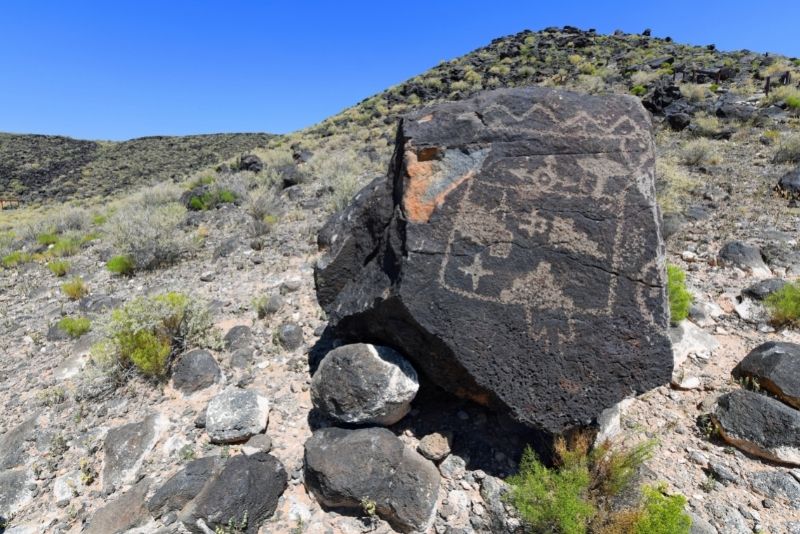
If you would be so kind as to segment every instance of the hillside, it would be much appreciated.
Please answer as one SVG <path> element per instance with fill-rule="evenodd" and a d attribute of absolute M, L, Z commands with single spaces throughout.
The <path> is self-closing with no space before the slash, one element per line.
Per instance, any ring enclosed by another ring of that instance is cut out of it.
<path fill-rule="evenodd" d="M 790 388 L 776 393 L 772 381 L 730 374 L 748 353 L 768 342 L 784 342 L 800 353 L 800 306 L 790 304 L 784 318 L 765 299 L 787 283 L 800 295 L 800 221 L 798 173 L 800 158 L 800 60 L 779 55 L 687 45 L 643 34 L 604 35 L 565 26 L 504 37 L 369 98 L 310 128 L 282 136 L 252 134 L 139 139 L 121 143 L 102 143 L 47 136 L 0 136 L 0 179 L 34 205 L 0 211 L 0 479 L 0 532 L 106 533 L 111 532 L 178 534 L 215 531 L 191 525 L 200 483 L 215 482 L 205 510 L 219 506 L 217 533 L 390 533 L 396 510 L 413 510 L 421 493 L 434 512 L 425 533 L 525 533 L 520 512 L 504 498 L 527 444 L 542 444 L 505 411 L 444 393 L 420 372 L 419 391 L 400 418 L 350 447 L 339 442 L 330 464 L 336 483 L 391 464 L 364 462 L 363 443 L 424 465 L 379 498 L 401 504 L 390 508 L 366 489 L 346 500 L 347 507 L 324 503 L 310 487 L 325 477 L 310 476 L 304 443 L 336 424 L 319 411 L 312 394 L 320 358 L 331 350 L 330 315 L 319 306 L 315 274 L 323 246 L 348 236 L 320 231 L 337 211 L 363 235 L 357 211 L 340 212 L 373 178 L 386 176 L 402 115 L 442 101 L 463 100 L 484 89 L 537 85 L 572 91 L 564 99 L 615 93 L 639 97 L 650 116 L 631 99 L 621 99 L 639 110 L 641 130 L 654 129 L 657 208 L 650 205 L 677 288 L 682 274 L 692 300 L 671 311 L 674 370 L 671 382 L 621 402 L 600 425 L 619 447 L 635 451 L 633 458 L 566 455 L 580 467 L 589 461 L 634 481 L 625 491 L 596 500 L 594 514 L 618 519 L 618 524 L 591 523 L 570 532 L 631 532 L 643 509 L 634 509 L 640 491 L 691 516 L 693 534 L 800 533 L 799 412 L 783 402 Z M 565 489 L 555 509 L 586 510 L 581 483 L 541 468 L 538 476 Z M 737 421 L 724 420 L 718 399 L 747 394 L 780 415 L 766 418 L 756 408 Z M 741 433 L 757 427 L 769 451 L 725 433 L 736 425 Z M 473 290 L 490 265 L 460 265 Z M 240 507 L 260 511 L 266 501 L 276 508 L 260 527 Z M 409 374 L 370 388 L 380 393 L 406 383 Z M 417 491 L 402 484 L 438 480 L 437 491 Z M 365 265 L 386 259 L 358 243 Z M 284 466 L 264 474 L 267 452 Z M 563 394 L 568 400 L 579 388 L 565 376 Z M 215 432 L 232 420 L 233 440 Z M 416 291 L 426 309 L 431 291 Z M 317 461 L 329 442 L 317 439 Z M 223 166 L 246 154 L 248 164 Z M 364 230 L 385 227 L 367 220 Z M 778 381 L 798 375 L 789 369 Z M 579 227 L 560 226 L 562 235 Z"/>
<path fill-rule="evenodd" d="M 120 142 L 105 142 L 78 140 L 60 136 L 0 134 L 0 194 L 18 197 L 24 201 L 52 199 L 63 200 L 97 195 L 104 196 L 146 184 L 182 177 L 247 152 L 266 143 L 272 136 L 268 134 L 220 134 L 171 137 L 147 137 Z"/>

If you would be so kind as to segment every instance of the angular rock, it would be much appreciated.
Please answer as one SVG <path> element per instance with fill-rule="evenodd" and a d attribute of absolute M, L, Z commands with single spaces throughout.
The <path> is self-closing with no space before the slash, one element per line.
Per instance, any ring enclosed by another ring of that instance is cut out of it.
<path fill-rule="evenodd" d="M 213 532 L 218 527 L 227 527 L 230 522 L 239 526 L 246 517 L 246 527 L 242 530 L 249 534 L 257 533 L 263 521 L 274 513 L 280 498 L 287 486 L 288 478 L 284 467 L 278 459 L 266 453 L 259 453 L 252 455 L 238 455 L 230 458 L 219 473 L 209 481 L 196 497 L 183 509 L 179 516 L 185 527 L 193 533 L 202 534 L 206 532 L 200 526 L 200 521 Z"/>
<path fill-rule="evenodd" d="M 739 241 L 732 241 L 725 244 L 720 250 L 718 254 L 718 260 L 721 266 L 736 267 L 750 271 L 756 276 L 769 277 L 771 272 L 764 262 L 759 247 Z"/>
<path fill-rule="evenodd" d="M 800 165 L 795 169 L 787 173 L 781 177 L 776 187 L 777 191 L 787 198 L 794 199 L 800 199 Z"/>
<path fill-rule="evenodd" d="M 280 344 L 285 350 L 294 350 L 300 347 L 303 342 L 303 332 L 301 326 L 291 323 L 284 323 L 279 328 L 277 336 Z"/>
<path fill-rule="evenodd" d="M 788 342 L 768 342 L 760 345 L 751 351 L 732 371 L 732 375 L 738 379 L 755 379 L 759 387 L 773 394 L 790 406 L 800 410 L 800 345 Z"/>
<path fill-rule="evenodd" d="M 391 432 L 382 428 L 371 428 L 355 430 L 336 428 L 326 428 L 315 432 L 305 445 L 305 481 L 307 488 L 314 492 L 320 502 L 326 506 L 360 509 L 362 499 L 367 498 L 375 502 L 377 514 L 401 532 L 424 531 L 431 525 L 434 518 L 440 478 L 435 465 L 407 447 Z"/>
<path fill-rule="evenodd" d="M 182 469 L 165 482 L 152 496 L 146 504 L 150 514 L 157 518 L 171 511 L 179 511 L 190 501 L 196 497 L 212 477 L 220 471 L 224 462 L 220 457 L 207 457 L 191 461 Z"/>
<path fill-rule="evenodd" d="M 788 473 L 777 471 L 763 471 L 752 474 L 750 478 L 751 484 L 755 491 L 765 496 L 780 502 L 784 502 L 796 509 L 800 510 L 800 482 Z"/>
<path fill-rule="evenodd" d="M 103 447 L 105 454 L 104 466 L 102 473 L 104 490 L 109 490 L 127 482 L 133 480 L 145 457 L 152 450 L 162 434 L 165 427 L 168 423 L 165 417 L 161 415 L 152 415 L 139 422 L 131 423 L 109 430 L 106 436 Z"/>
<path fill-rule="evenodd" d="M 440 461 L 449 455 L 451 451 L 451 445 L 453 437 L 451 432 L 440 433 L 435 432 L 425 436 L 421 439 L 417 448 L 418 452 L 428 459 L 434 461 Z"/>
<path fill-rule="evenodd" d="M 773 461 L 800 466 L 800 412 L 770 397 L 746 390 L 736 390 L 720 397 L 712 414 L 722 437 L 725 441 L 746 452 Z"/>
<path fill-rule="evenodd" d="M 408 413 L 419 386 L 416 372 L 408 361 L 391 348 L 361 343 L 341 346 L 329 352 L 322 360 L 311 382 L 311 398 L 314 406 L 327 416 L 345 423 L 389 425 L 396 423 Z"/>
<path fill-rule="evenodd" d="M 636 99 L 622 96 L 596 97 L 532 87 L 484 92 L 471 99 L 427 108 L 402 120 L 398 133 L 399 144 L 386 181 L 374 180 L 342 215 L 335 216 L 321 232 L 319 242 L 328 251 L 315 270 L 317 296 L 338 336 L 348 341 L 365 341 L 395 347 L 435 383 L 459 396 L 509 409 L 522 423 L 556 434 L 591 422 L 605 409 L 633 392 L 642 392 L 669 381 L 672 368 L 664 271 L 664 246 L 660 232 L 653 177 L 653 147 L 648 116 Z"/>
<path fill-rule="evenodd" d="M 205 350 L 197 349 L 182 355 L 174 365 L 172 371 L 172 377 L 174 386 L 185 394 L 190 394 L 194 392 L 211 386 L 219 381 L 221 377 L 221 372 L 219 366 L 211 353 Z"/>
<path fill-rule="evenodd" d="M 263 162 L 259 157 L 255 155 L 249 154 L 241 157 L 238 162 L 237 169 L 243 171 L 248 171 L 256 173 L 263 171 Z"/>
<path fill-rule="evenodd" d="M 26 469 L 20 468 L 0 472 L 0 516 L 9 517 L 19 509 L 32 501 L 33 496 L 28 486 L 30 481 Z"/>
<path fill-rule="evenodd" d="M 267 399 L 254 391 L 228 388 L 210 400 L 206 413 L 206 430 L 213 443 L 232 443 L 243 441 L 256 434 L 263 432 L 267 426 L 270 407 Z"/>
<path fill-rule="evenodd" d="M 87 528 L 82 532 L 86 534 L 114 534 L 126 531 L 131 528 L 141 524 L 148 520 L 149 516 L 145 507 L 145 498 L 151 482 L 147 479 L 143 479 L 130 489 L 115 500 L 96 511 L 89 521 Z"/>
<path fill-rule="evenodd" d="M 672 341 L 672 347 L 674 366 L 675 371 L 679 370 L 690 356 L 699 357 L 703 359 L 708 359 L 712 352 L 718 348 L 719 344 L 713 336 L 695 325 L 690 321 L 683 320 L 677 326 L 670 328 L 669 334 Z"/>
<path fill-rule="evenodd" d="M 778 278 L 770 278 L 768 279 L 760 280 L 742 291 L 742 295 L 757 300 L 764 300 L 770 295 L 782 289 L 787 283 L 785 280 Z"/>
<path fill-rule="evenodd" d="M 37 414 L 24 421 L 14 428 L 0 436 L 0 471 L 10 469 L 24 464 L 28 456 L 26 442 L 32 439 L 33 435 L 37 428 Z"/>

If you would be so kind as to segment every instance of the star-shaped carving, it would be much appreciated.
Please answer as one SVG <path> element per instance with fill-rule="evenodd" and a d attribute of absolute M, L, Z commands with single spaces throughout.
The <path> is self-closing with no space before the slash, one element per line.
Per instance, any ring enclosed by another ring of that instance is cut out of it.
<path fill-rule="evenodd" d="M 476 254 L 472 264 L 468 267 L 461 267 L 458 269 L 471 278 L 473 291 L 476 291 L 481 278 L 485 276 L 495 274 L 491 271 L 483 268 L 480 254 Z"/>

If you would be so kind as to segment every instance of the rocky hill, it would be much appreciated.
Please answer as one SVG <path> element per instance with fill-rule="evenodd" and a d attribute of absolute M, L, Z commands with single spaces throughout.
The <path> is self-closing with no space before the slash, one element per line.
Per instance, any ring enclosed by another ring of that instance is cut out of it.
<path fill-rule="evenodd" d="M 225 134 L 170 137 L 160 136 L 140 138 L 122 142 L 104 142 L 79 140 L 60 136 L 0 134 L 0 195 L 17 197 L 26 202 L 50 199 L 65 200 L 75 198 L 116 194 L 131 187 L 184 177 L 198 170 L 212 166 L 263 145 L 273 136 L 266 134 Z"/>
<path fill-rule="evenodd" d="M 54 195 L 58 184 L 74 181 L 76 200 L 0 211 L 0 529 L 8 533 L 363 532 L 520 532 L 527 531 L 632 533 L 656 510 L 671 510 L 669 532 L 708 533 L 800 532 L 798 320 L 800 153 L 800 66 L 795 58 L 684 45 L 645 34 L 602 35 L 567 27 L 509 36 L 448 62 L 301 132 L 252 140 L 194 154 L 183 137 L 178 158 L 161 140 L 137 140 L 170 166 L 156 169 L 162 182 L 137 189 L 133 170 L 122 192 L 101 173 L 140 163 L 121 146 L 50 138 L 16 138 L 1 160 L 20 177 L 39 177 L 25 198 Z M 523 473 L 534 471 L 545 492 L 527 485 L 527 501 L 511 501 L 526 444 L 539 449 L 550 469 L 525 457 Z M 540 84 L 569 94 L 522 90 L 511 108 L 483 90 Z M 665 262 L 669 272 L 672 361 L 664 361 Z M 611 285 L 620 286 L 626 306 L 590 308 Z M 535 369 L 525 357 L 528 345 L 556 357 Z M 616 187 L 582 188 L 569 180 L 585 174 Z M 606 367 L 591 357 L 599 345 L 614 356 Z M 611 223 L 644 216 L 644 222 L 612 231 Z M 605 455 L 586 452 L 595 431 Z M 598 406 L 628 396 L 595 418 Z M 559 102 L 582 116 L 559 115 Z M 576 491 L 568 482 L 594 476 Z M 531 302 L 547 309 L 505 308 Z M 540 217 L 522 220 L 533 205 Z M 524 189 L 534 174 L 540 187 Z"/>

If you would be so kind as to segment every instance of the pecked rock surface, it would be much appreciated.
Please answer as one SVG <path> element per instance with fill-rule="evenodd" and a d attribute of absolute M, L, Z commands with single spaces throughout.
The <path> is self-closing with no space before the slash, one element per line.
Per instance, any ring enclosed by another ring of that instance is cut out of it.
<path fill-rule="evenodd" d="M 406 117 L 399 126 L 397 146 L 387 179 L 372 181 L 345 212 L 332 219 L 320 234 L 319 244 L 328 251 L 315 271 L 317 295 L 337 335 L 345 340 L 378 343 L 396 348 L 433 381 L 449 391 L 482 404 L 505 407 L 526 425 L 555 434 L 594 421 L 601 411 L 633 392 L 642 392 L 669 381 L 672 368 L 664 278 L 664 250 L 655 198 L 653 145 L 648 115 L 635 99 L 623 96 L 597 97 L 532 87 L 485 92 L 464 101 L 433 106 Z"/>

